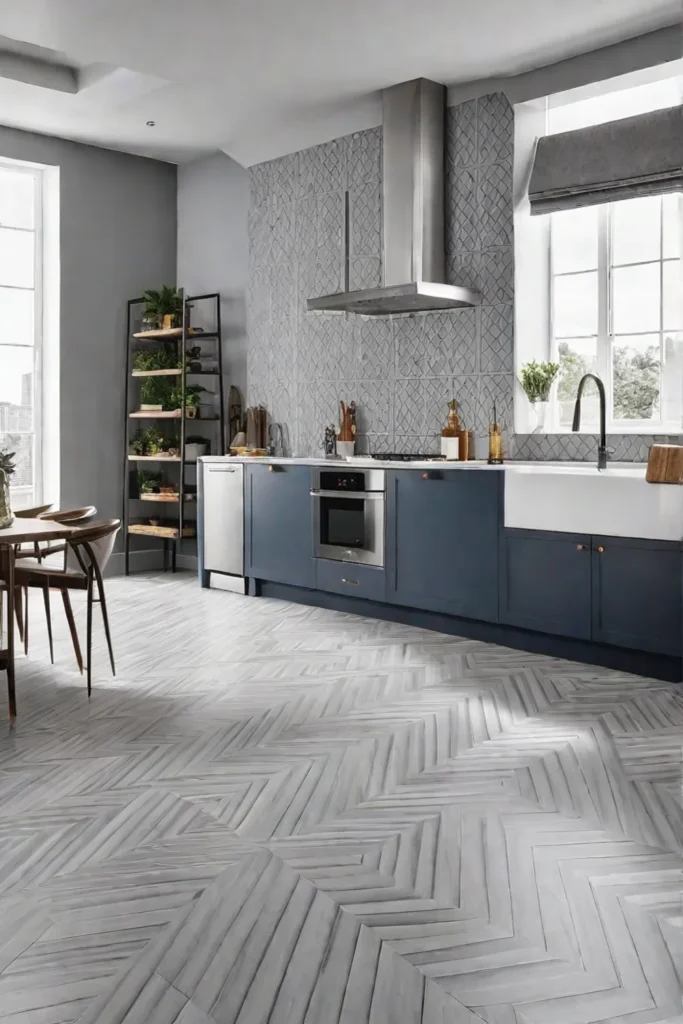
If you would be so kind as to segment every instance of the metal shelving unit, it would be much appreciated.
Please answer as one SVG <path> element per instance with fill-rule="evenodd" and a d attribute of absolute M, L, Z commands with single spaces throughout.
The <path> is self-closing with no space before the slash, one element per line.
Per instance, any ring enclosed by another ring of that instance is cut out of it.
<path fill-rule="evenodd" d="M 163 540 L 164 568 L 170 567 L 175 572 L 178 547 L 188 538 L 196 536 L 196 520 L 186 516 L 187 492 L 186 474 L 189 467 L 196 467 L 196 462 L 185 460 L 187 424 L 211 424 L 212 436 L 208 438 L 210 454 L 223 454 L 226 441 L 224 387 L 222 359 L 220 293 L 183 297 L 183 327 L 145 331 L 136 330 L 145 300 L 141 297 L 129 300 L 127 306 L 125 415 L 125 443 L 122 517 L 124 542 L 125 574 L 130 573 L 130 537 L 142 535 Z M 141 422 L 178 424 L 178 455 L 130 455 L 131 426 Z M 147 377 L 180 378 L 182 400 L 181 409 L 166 411 L 140 411 L 139 383 Z M 177 498 L 159 495 L 142 498 L 138 490 L 137 463 L 177 467 Z M 211 391 L 218 408 L 216 415 L 190 418 L 184 414 L 188 377 L 215 378 L 219 387 Z M 147 371 L 131 369 L 135 351 L 149 344 L 175 346 L 180 368 Z M 215 360 L 217 369 L 194 372 L 187 369 L 187 350 L 190 346 L 212 339 L 216 344 Z M 189 311 L 195 304 L 213 302 L 215 330 L 203 331 L 191 328 Z M 165 512 L 164 518 L 169 518 L 169 512 L 176 512 L 174 525 L 155 526 L 133 520 L 154 518 L 142 508 L 131 516 L 131 505 L 141 506 L 143 502 L 150 508 L 156 505 Z"/>

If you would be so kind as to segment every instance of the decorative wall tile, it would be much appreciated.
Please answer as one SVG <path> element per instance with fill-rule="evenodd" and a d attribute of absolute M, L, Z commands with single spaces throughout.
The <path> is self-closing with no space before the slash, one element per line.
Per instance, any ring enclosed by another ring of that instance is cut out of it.
<path fill-rule="evenodd" d="M 514 295 L 514 256 L 512 246 L 505 246 L 486 249 L 481 253 L 481 281 L 482 301 L 487 304 L 512 303 Z"/>
<path fill-rule="evenodd" d="M 354 326 L 358 364 L 357 371 L 359 380 L 370 380 L 393 379 L 395 374 L 395 357 L 393 324 L 390 318 L 365 318 L 357 317 Z"/>
<path fill-rule="evenodd" d="M 297 259 L 306 261 L 317 260 L 318 240 L 318 197 L 312 195 L 299 199 L 295 204 L 295 254 Z"/>
<path fill-rule="evenodd" d="M 268 180 L 270 192 L 269 201 L 274 204 L 289 203 L 296 198 L 298 191 L 298 155 L 296 153 L 286 155 L 268 163 Z"/>
<path fill-rule="evenodd" d="M 249 168 L 250 193 L 250 205 L 252 208 L 266 205 L 270 197 L 269 167 L 267 163 L 260 163 Z"/>
<path fill-rule="evenodd" d="M 381 196 L 379 183 L 369 183 L 350 190 L 350 253 L 355 256 L 378 256 L 381 251 Z"/>
<path fill-rule="evenodd" d="M 296 353 L 295 348 L 295 329 L 293 319 L 283 319 L 272 323 L 269 333 L 269 357 L 268 361 L 271 380 L 285 381 L 294 379 Z"/>
<path fill-rule="evenodd" d="M 269 260 L 271 239 L 268 221 L 268 210 L 263 206 L 251 208 L 248 214 L 248 226 L 250 269 L 268 264 Z"/>
<path fill-rule="evenodd" d="M 436 434 L 397 434 L 394 435 L 394 452 L 398 454 L 418 454 L 435 455 L 440 453 L 440 437 Z"/>
<path fill-rule="evenodd" d="M 427 434 L 438 436 L 446 423 L 449 410 L 448 402 L 453 399 L 460 400 L 454 377 L 438 377 L 424 381 L 424 430 Z"/>
<path fill-rule="evenodd" d="M 327 315 L 309 318 L 299 327 L 298 334 L 297 370 L 300 381 L 326 380 L 331 381 L 347 378 L 355 378 L 357 365 L 356 356 L 356 347 L 353 326 L 343 315 Z"/>
<path fill-rule="evenodd" d="M 447 166 L 470 166 L 478 163 L 477 129 L 477 100 L 471 100 L 449 108 L 447 112 Z"/>
<path fill-rule="evenodd" d="M 248 323 L 257 324 L 270 319 L 270 268 L 263 266 L 254 269 L 251 274 L 248 293 Z"/>
<path fill-rule="evenodd" d="M 366 435 L 358 435 L 356 445 L 356 452 L 359 454 L 386 454 L 395 451 L 393 434 L 370 433 Z"/>
<path fill-rule="evenodd" d="M 394 394 L 394 427 L 396 434 L 424 434 L 426 427 L 424 378 L 416 378 L 396 380 Z"/>
<path fill-rule="evenodd" d="M 455 180 L 451 180 L 447 201 L 446 243 L 448 253 L 452 254 L 481 249 L 480 219 L 478 189 L 480 172 L 478 168 L 460 169 Z"/>
<path fill-rule="evenodd" d="M 347 161 L 348 188 L 353 188 L 366 182 L 381 181 L 382 129 L 379 127 L 348 136 Z"/>
<path fill-rule="evenodd" d="M 484 285 L 482 265 L 482 255 L 477 252 L 467 252 L 446 257 L 446 277 L 447 283 L 473 289 L 479 292 L 483 291 Z"/>
<path fill-rule="evenodd" d="M 346 166 L 347 144 L 343 138 L 304 150 L 298 154 L 298 196 L 342 190 L 346 185 Z"/>
<path fill-rule="evenodd" d="M 354 257 L 349 260 L 349 290 L 371 289 L 380 287 L 382 282 L 381 269 L 381 259 L 377 257 Z"/>
<path fill-rule="evenodd" d="M 322 261 L 342 259 L 344 254 L 344 203 L 343 192 L 334 192 L 317 197 L 317 258 Z"/>
<path fill-rule="evenodd" d="M 293 202 L 272 207 L 268 212 L 268 227 L 270 235 L 270 243 L 269 262 L 272 264 L 291 260 L 294 253 L 295 243 L 295 206 Z"/>
<path fill-rule="evenodd" d="M 361 381 L 356 383 L 355 396 L 358 408 L 357 417 L 357 424 L 359 432 L 366 433 L 372 431 L 389 435 L 393 437 L 394 427 L 393 414 L 393 381 Z"/>
<path fill-rule="evenodd" d="M 405 316 L 393 318 L 395 344 L 396 348 L 396 377 L 412 377 L 423 376 L 426 370 L 426 342 L 424 334 L 426 315 L 422 314 L 415 316 Z"/>
<path fill-rule="evenodd" d="M 485 248 L 491 246 L 512 244 L 513 230 L 512 185 L 512 165 L 508 164 L 495 164 L 480 168 L 478 203 L 478 216 L 477 231 L 480 247 Z"/>
<path fill-rule="evenodd" d="M 476 311 L 472 308 L 439 313 L 430 313 L 425 315 L 424 331 L 424 344 L 426 355 L 425 372 L 427 376 L 445 376 L 459 374 L 473 374 L 476 369 L 477 337 Z"/>
<path fill-rule="evenodd" d="M 497 163 L 512 160 L 514 143 L 514 116 L 512 108 L 504 94 L 496 93 L 482 97 L 477 100 L 478 138 L 478 162 L 482 164 Z"/>
<path fill-rule="evenodd" d="M 482 373 L 512 373 L 514 364 L 513 337 L 513 305 L 481 306 L 481 335 L 480 339 L 481 353 L 481 359 L 480 368 Z"/>
<path fill-rule="evenodd" d="M 295 279 L 296 267 L 295 263 L 283 263 L 271 268 L 270 276 L 271 298 L 271 316 L 274 321 L 287 317 L 294 317 L 296 313 L 296 283 Z"/>
<path fill-rule="evenodd" d="M 300 317 L 312 315 L 323 316 L 327 314 L 307 314 L 306 309 L 306 299 L 342 292 L 343 286 L 343 264 L 341 260 L 323 263 L 314 260 L 298 262 L 298 313 Z"/>

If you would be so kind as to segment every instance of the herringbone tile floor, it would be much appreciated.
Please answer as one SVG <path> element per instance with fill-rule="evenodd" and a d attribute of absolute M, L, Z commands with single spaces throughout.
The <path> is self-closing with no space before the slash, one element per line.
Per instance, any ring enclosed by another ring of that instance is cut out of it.
<path fill-rule="evenodd" d="M 201 591 L 189 576 L 115 579 L 108 584 L 119 675 L 110 679 L 103 645 L 96 647 L 96 685 L 89 703 L 58 613 L 57 668 L 47 663 L 41 608 L 32 598 L 32 657 L 19 661 L 19 720 L 0 734 L 0 1020 L 18 1024 L 175 1024 L 552 1024 L 671 1024 L 683 1022 L 683 911 L 682 688 L 391 624 L 278 602 Z"/>

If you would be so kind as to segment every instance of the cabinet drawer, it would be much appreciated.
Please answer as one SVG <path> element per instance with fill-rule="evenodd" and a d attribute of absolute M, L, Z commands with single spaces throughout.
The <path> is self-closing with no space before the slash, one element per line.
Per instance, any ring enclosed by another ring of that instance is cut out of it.
<path fill-rule="evenodd" d="M 317 589 L 330 592 L 377 601 L 384 601 L 386 596 L 385 569 L 370 566 L 324 559 L 316 559 L 317 582 Z"/>

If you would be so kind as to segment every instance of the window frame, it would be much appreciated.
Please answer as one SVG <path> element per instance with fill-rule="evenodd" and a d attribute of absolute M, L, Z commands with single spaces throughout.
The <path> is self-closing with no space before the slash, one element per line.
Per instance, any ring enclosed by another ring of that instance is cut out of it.
<path fill-rule="evenodd" d="M 40 505 L 43 501 L 44 480 L 43 465 L 43 385 L 44 331 L 43 327 L 44 241 L 43 203 L 44 183 L 44 173 L 40 167 L 0 157 L 0 172 L 6 170 L 12 173 L 25 174 L 33 180 L 34 228 L 21 228 L 0 223 L 0 227 L 5 227 L 10 230 L 29 232 L 34 235 L 33 258 L 33 288 L 0 284 L 0 288 L 33 291 L 34 301 L 33 346 L 18 345 L 10 339 L 4 343 L 0 338 L 0 345 L 33 349 L 32 430 L 18 434 L 32 434 L 33 442 L 32 475 L 32 505 Z M 10 492 L 17 490 L 10 485 Z"/>
<path fill-rule="evenodd" d="M 558 347 L 560 342 L 575 339 L 596 339 L 596 371 L 605 384 L 607 399 L 607 431 L 612 434 L 679 434 L 683 428 L 683 419 L 678 421 L 614 419 L 613 392 L 613 348 L 616 338 L 659 334 L 660 402 L 664 391 L 664 341 L 667 330 L 664 325 L 664 269 L 666 264 L 678 262 L 683 272 L 683 254 L 678 258 L 666 257 L 664 246 L 664 195 L 660 199 L 659 234 L 659 257 L 655 260 L 643 260 L 614 265 L 613 258 L 614 203 L 597 206 L 597 267 L 593 270 L 554 272 L 553 228 L 556 223 L 555 215 L 550 214 L 548 232 L 549 316 L 550 360 L 559 362 Z M 655 264 L 659 265 L 659 327 L 658 331 L 632 332 L 627 335 L 614 335 L 614 270 L 623 267 L 641 267 Z M 584 273 L 597 273 L 597 333 L 589 335 L 558 335 L 555 330 L 554 317 L 556 280 L 561 277 L 577 276 Z M 583 426 L 588 429 L 597 427 L 597 421 L 586 419 Z M 571 428 L 558 426 L 557 433 L 569 433 Z M 679 330 L 674 329 L 674 334 L 683 331 L 683 325 Z"/>

